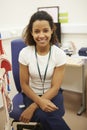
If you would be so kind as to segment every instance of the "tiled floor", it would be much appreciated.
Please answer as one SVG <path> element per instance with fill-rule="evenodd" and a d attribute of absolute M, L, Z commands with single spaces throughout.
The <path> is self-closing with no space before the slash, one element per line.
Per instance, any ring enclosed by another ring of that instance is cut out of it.
<path fill-rule="evenodd" d="M 81 105 L 81 94 L 69 92 L 67 91 L 68 92 L 63 91 L 65 92 L 62 94 L 64 94 L 65 108 L 66 112 L 64 118 L 67 123 L 71 129 L 72 130 L 87 130 L 87 116 L 85 112 L 80 115 L 81 116 L 77 115 L 77 113 Z"/>

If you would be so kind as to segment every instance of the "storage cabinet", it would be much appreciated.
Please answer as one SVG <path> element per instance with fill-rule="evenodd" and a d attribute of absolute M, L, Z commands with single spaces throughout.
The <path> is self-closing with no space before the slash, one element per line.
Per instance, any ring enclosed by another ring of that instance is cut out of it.
<path fill-rule="evenodd" d="M 67 61 L 66 69 L 65 72 L 64 79 L 62 84 L 62 88 L 65 90 L 68 90 L 69 91 L 81 93 L 82 97 L 81 105 L 79 110 L 78 110 L 77 114 L 80 115 L 87 109 L 86 106 L 87 108 L 87 96 L 86 98 L 87 94 L 87 86 L 86 82 L 87 82 L 86 80 L 87 76 L 87 61 L 86 59 L 82 59 L 82 57 L 74 58 L 69 57 Z"/>

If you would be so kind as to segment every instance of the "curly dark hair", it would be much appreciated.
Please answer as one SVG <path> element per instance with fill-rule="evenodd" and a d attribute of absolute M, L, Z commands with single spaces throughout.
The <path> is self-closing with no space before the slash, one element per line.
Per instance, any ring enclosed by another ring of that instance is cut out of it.
<path fill-rule="evenodd" d="M 37 20 L 44 20 L 48 21 L 51 29 L 53 29 L 53 31 L 52 35 L 51 40 L 50 39 L 51 44 L 55 44 L 58 43 L 58 40 L 56 34 L 55 30 L 56 32 L 56 27 L 50 14 L 49 14 L 45 11 L 38 11 L 32 15 L 30 20 L 28 24 L 24 29 L 22 35 L 23 38 L 25 43 L 28 45 L 35 45 L 36 44 L 31 33 L 32 31 L 33 23 Z"/>

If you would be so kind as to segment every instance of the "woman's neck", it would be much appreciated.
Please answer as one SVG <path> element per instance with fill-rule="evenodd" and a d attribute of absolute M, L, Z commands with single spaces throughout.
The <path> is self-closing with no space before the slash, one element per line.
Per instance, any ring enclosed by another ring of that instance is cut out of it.
<path fill-rule="evenodd" d="M 36 46 L 36 50 L 39 55 L 45 55 L 49 52 L 50 48 L 50 45 L 49 45 L 45 47 L 40 47 Z"/>

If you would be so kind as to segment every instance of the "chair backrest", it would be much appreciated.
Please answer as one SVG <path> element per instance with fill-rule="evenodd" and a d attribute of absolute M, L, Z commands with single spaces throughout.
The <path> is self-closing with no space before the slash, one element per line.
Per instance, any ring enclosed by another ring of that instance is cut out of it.
<path fill-rule="evenodd" d="M 11 48 L 12 62 L 12 71 L 15 84 L 16 88 L 18 92 L 21 92 L 20 80 L 19 75 L 19 67 L 18 58 L 20 50 L 26 46 L 26 45 L 23 41 L 22 39 L 18 39 L 11 41 Z"/>

